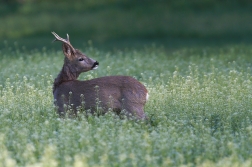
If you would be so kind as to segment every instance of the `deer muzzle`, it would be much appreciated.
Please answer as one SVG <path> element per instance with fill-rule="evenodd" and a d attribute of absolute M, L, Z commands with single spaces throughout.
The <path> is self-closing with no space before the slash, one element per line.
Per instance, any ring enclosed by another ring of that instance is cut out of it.
<path fill-rule="evenodd" d="M 95 61 L 92 67 L 92 70 L 94 70 L 98 68 L 99 62 L 97 61 Z"/>

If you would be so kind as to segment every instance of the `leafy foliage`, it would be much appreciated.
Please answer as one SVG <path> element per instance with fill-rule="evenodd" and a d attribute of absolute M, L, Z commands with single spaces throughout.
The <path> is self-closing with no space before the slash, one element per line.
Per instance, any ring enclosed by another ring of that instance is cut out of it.
<path fill-rule="evenodd" d="M 150 119 L 148 122 L 138 122 L 120 118 L 112 113 L 101 116 L 92 116 L 86 117 L 81 114 L 75 119 L 60 119 L 53 108 L 52 81 L 59 71 L 63 62 L 63 54 L 59 52 L 43 50 L 27 51 L 19 47 L 13 48 L 8 47 L 1 50 L 0 95 L 0 166 L 120 166 L 238 166 L 251 166 L 252 138 L 252 107 L 251 46 L 240 45 L 215 48 L 191 48 L 179 49 L 169 53 L 162 48 L 153 47 L 137 50 L 119 50 L 112 52 L 104 52 L 89 45 L 85 50 L 85 54 L 101 62 L 98 70 L 89 72 L 81 75 L 80 79 L 84 80 L 107 75 L 127 75 L 134 76 L 147 86 L 150 96 L 145 109 Z"/>

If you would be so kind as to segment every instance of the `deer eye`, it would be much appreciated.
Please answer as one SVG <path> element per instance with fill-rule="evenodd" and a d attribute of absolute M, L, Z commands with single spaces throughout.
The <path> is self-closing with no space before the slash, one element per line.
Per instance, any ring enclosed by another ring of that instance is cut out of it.
<path fill-rule="evenodd" d="M 82 58 L 77 59 L 80 61 L 81 61 L 85 60 Z"/>

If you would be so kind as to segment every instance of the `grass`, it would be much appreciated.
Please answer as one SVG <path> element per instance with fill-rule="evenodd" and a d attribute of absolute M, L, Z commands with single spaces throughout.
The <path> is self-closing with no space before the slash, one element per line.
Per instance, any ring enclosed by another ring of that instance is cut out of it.
<path fill-rule="evenodd" d="M 70 4 L 66 1 L 55 3 L 47 1 L 29 1 L 4 3 L 0 5 L 1 22 L 0 29 L 0 58 L 0 166 L 134 166 L 195 166 L 199 167 L 216 166 L 251 166 L 252 140 L 252 95 L 251 25 L 251 3 L 245 0 L 228 2 L 207 1 L 189 1 L 181 0 L 138 3 L 134 1 L 111 1 L 99 0 L 100 3 L 76 1 Z M 100 62 L 99 69 L 81 75 L 80 79 L 85 80 L 108 75 L 130 75 L 141 81 L 148 89 L 150 97 L 145 107 L 146 112 L 150 119 L 148 123 L 129 120 L 122 120 L 112 113 L 101 116 L 92 116 L 87 118 L 82 115 L 75 119 L 60 119 L 56 113 L 53 105 L 52 84 L 63 64 L 63 56 L 60 44 L 48 45 L 53 38 L 49 31 L 54 31 L 64 38 L 63 34 L 69 33 L 73 46 L 81 49 L 90 57 Z M 91 39 L 98 48 L 93 47 L 90 41 L 82 43 Z M 156 47 L 153 42 L 160 46 L 165 47 Z M 119 50 L 113 48 L 129 48 Z"/>
<path fill-rule="evenodd" d="M 12 46 L 6 44 L 5 48 L 1 50 L 0 95 L 0 166 L 149 166 L 251 166 L 252 140 L 252 85 L 251 69 L 252 63 L 251 56 L 252 50 L 250 45 L 233 45 L 222 47 L 180 48 L 168 53 L 164 48 L 152 47 L 137 50 L 129 49 L 106 52 L 88 45 L 83 51 L 89 56 L 99 61 L 100 65 L 98 70 L 80 75 L 81 80 L 89 79 L 107 75 L 128 75 L 133 76 L 145 84 L 149 91 L 150 98 L 146 105 L 145 110 L 150 119 L 149 123 L 123 120 L 112 114 L 108 114 L 100 117 L 94 116 L 87 118 L 81 115 L 76 119 L 60 119 L 55 112 L 53 104 L 52 87 L 53 80 L 60 70 L 63 63 L 63 52 L 44 49 L 30 51 L 16 45 Z"/>
<path fill-rule="evenodd" d="M 8 2 L 0 4 L 0 40 L 17 41 L 30 49 L 41 48 L 48 45 L 48 41 L 52 41 L 51 30 L 59 34 L 64 34 L 69 33 L 74 46 L 81 46 L 83 41 L 92 40 L 96 43 L 102 45 L 117 45 L 119 41 L 130 41 L 134 47 L 135 41 L 140 40 L 140 45 L 144 41 L 159 42 L 164 45 L 168 42 L 168 47 L 174 44 L 174 39 L 178 41 L 192 39 L 199 39 L 203 38 L 206 41 L 214 40 L 213 44 L 224 39 L 226 43 L 232 41 L 247 41 L 251 42 L 252 31 L 251 16 L 251 3 L 246 0 L 235 0 L 228 2 L 215 0 L 211 1 L 207 0 L 192 0 L 194 1 L 179 0 L 159 1 L 155 2 L 146 0 L 144 2 L 120 0 L 122 1 L 107 0 L 91 1 L 81 1 L 77 0 L 72 3 L 68 1 L 63 0 L 59 3 L 51 1 L 35 1 L 33 0 L 21 2 L 13 0 L 13 4 Z"/>

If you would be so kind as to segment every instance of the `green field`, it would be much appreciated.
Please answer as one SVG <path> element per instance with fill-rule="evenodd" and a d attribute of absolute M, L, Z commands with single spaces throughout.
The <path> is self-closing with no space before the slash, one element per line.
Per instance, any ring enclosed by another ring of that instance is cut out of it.
<path fill-rule="evenodd" d="M 60 0 L 61 4 L 56 0 L 9 0 L 5 3 L 0 3 L 0 41 L 7 41 L 11 44 L 17 42 L 20 47 L 24 46 L 28 51 L 35 48 L 40 49 L 44 47 L 53 48 L 49 43 L 52 39 L 50 32 L 53 31 L 61 35 L 69 33 L 71 41 L 74 46 L 81 48 L 86 44 L 88 40 L 92 40 L 94 45 L 104 50 L 110 51 L 115 48 L 133 48 L 140 47 L 154 43 L 168 48 L 198 46 L 221 45 L 252 42 L 252 34 L 252 3 L 248 0 L 232 0 L 228 1 L 212 0 L 160 0 L 156 1 L 148 0 L 139 1 L 131 0 L 98 0 L 94 1 L 88 0 L 76 0 L 71 3 L 66 0 Z M 5 47 L 4 42 L 0 42 L 0 48 Z M 15 1 L 20 3 L 9 3 Z"/>
<path fill-rule="evenodd" d="M 29 166 L 41 167 L 68 166 L 80 167 L 87 166 L 172 167 L 176 166 L 201 167 L 229 167 L 252 166 L 252 57 L 252 3 L 248 0 L 234 0 L 228 1 L 210 0 L 180 0 L 158 1 L 110 0 L 84 1 L 78 0 L 71 2 L 64 0 L 59 1 L 45 0 L 9 0 L 0 2 L 0 148 L 0 167 Z M 147 87 L 150 96 L 144 110 L 150 119 L 146 122 L 137 121 L 128 119 L 121 119 L 112 113 L 101 116 L 93 116 L 87 117 L 82 113 L 76 118 L 59 118 L 53 104 L 52 84 L 63 64 L 63 55 L 60 43 L 50 43 L 54 39 L 50 31 L 54 31 L 63 37 L 69 32 L 72 45 L 100 63 L 98 69 L 82 74 L 79 79 L 83 80 L 112 75 L 127 75 L 135 77 Z"/>
<path fill-rule="evenodd" d="M 252 52 L 251 45 L 237 45 L 215 48 L 185 48 L 170 52 L 155 46 L 137 50 L 120 50 L 112 52 L 104 52 L 91 46 L 82 49 L 86 54 L 100 62 L 99 69 L 81 75 L 80 79 L 89 79 L 109 75 L 128 75 L 133 76 L 142 82 L 149 89 L 150 97 L 146 105 L 145 110 L 151 120 L 147 123 L 119 119 L 116 115 L 110 114 L 99 116 L 86 117 L 82 115 L 75 119 L 59 119 L 53 107 L 52 85 L 53 79 L 61 68 L 63 61 L 63 55 L 58 44 L 54 47 L 60 49 L 56 52 L 47 50 L 24 52 L 17 49 L 10 50 L 7 48 L 2 50 L 0 88 L 0 146 L 1 150 L 0 159 L 0 166 L 184 166 L 252 166 L 251 156 L 252 148 L 252 97 L 251 56 Z"/>

